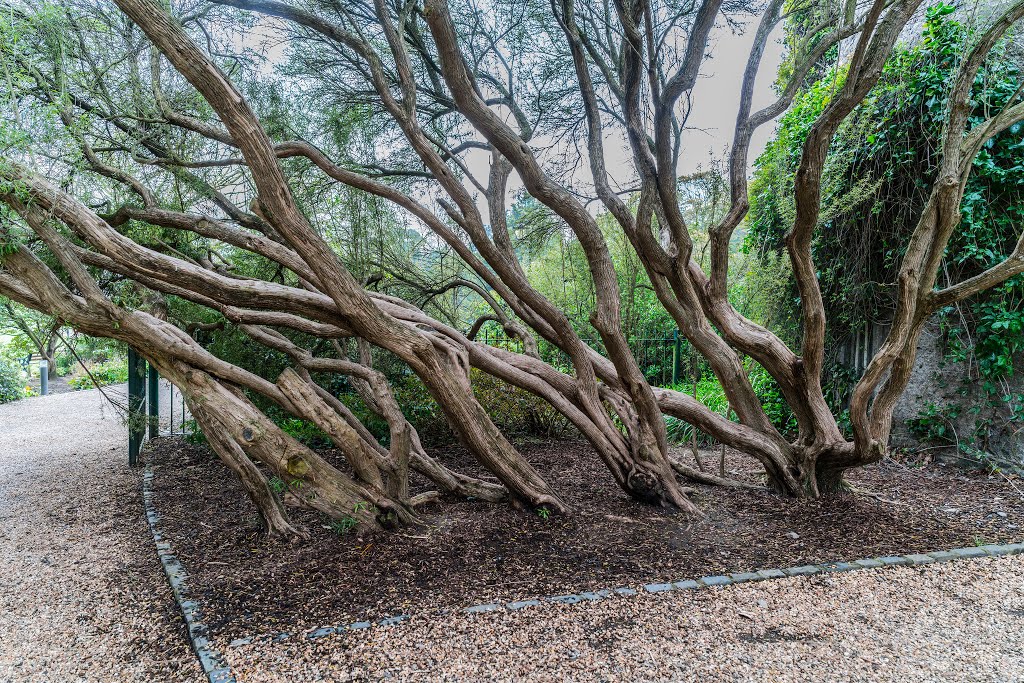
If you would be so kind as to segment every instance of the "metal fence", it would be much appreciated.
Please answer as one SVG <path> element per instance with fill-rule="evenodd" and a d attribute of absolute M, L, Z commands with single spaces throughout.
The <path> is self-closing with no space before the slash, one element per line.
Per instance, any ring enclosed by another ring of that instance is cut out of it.
<path fill-rule="evenodd" d="M 146 440 L 164 436 L 191 434 L 192 417 L 182 393 L 174 384 L 165 379 L 161 379 L 157 371 L 132 349 L 128 349 L 129 465 L 137 465 L 140 451 Z"/>

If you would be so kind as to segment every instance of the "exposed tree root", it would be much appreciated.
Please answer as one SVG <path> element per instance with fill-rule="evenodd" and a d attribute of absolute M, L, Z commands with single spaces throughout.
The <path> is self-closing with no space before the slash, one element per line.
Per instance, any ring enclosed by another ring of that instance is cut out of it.
<path fill-rule="evenodd" d="M 699 483 L 730 488 L 762 491 L 767 490 L 765 486 L 748 483 L 738 480 L 701 471 L 685 464 L 676 459 L 670 460 L 673 469 L 678 473 L 686 478 Z"/>

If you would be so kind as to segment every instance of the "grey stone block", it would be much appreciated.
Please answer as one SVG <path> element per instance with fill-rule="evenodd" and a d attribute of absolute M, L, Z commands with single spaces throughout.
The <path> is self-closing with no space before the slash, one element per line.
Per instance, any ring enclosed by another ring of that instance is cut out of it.
<path fill-rule="evenodd" d="M 756 573 L 763 579 L 770 579 L 785 578 L 787 575 L 782 569 L 773 568 L 769 569 L 760 570 Z"/>
<path fill-rule="evenodd" d="M 935 562 L 935 558 L 924 554 L 911 554 L 904 556 L 909 560 L 911 565 L 920 565 L 929 564 Z"/>
<path fill-rule="evenodd" d="M 235 683 L 235 679 L 230 669 L 223 667 L 209 670 L 208 677 L 210 683 Z"/>
<path fill-rule="evenodd" d="M 408 619 L 408 615 L 395 615 L 397 616 L 388 617 L 380 620 L 378 624 L 382 626 L 388 626 L 395 625 L 404 621 Z"/>
<path fill-rule="evenodd" d="M 907 556 L 887 556 L 878 558 L 878 560 L 887 566 L 903 566 L 912 564 L 912 562 Z"/>
<path fill-rule="evenodd" d="M 1004 546 L 1007 550 L 1006 554 L 1024 554 L 1024 543 L 1015 543 L 1013 544 L 1008 544 Z"/>
<path fill-rule="evenodd" d="M 787 576 L 802 576 L 818 574 L 823 570 L 819 567 L 814 565 L 805 565 L 803 566 L 787 568 L 782 570 Z"/>
<path fill-rule="evenodd" d="M 627 597 L 636 595 L 637 591 L 634 589 L 626 587 L 613 588 L 613 592 L 620 596 Z"/>
<path fill-rule="evenodd" d="M 971 547 L 967 548 L 960 548 L 949 551 L 952 554 L 962 558 L 972 558 L 988 556 L 988 552 L 980 547 Z"/>
<path fill-rule="evenodd" d="M 513 602 L 506 604 L 506 608 L 512 610 L 517 610 L 541 604 L 539 600 L 531 599 L 532 600 L 519 601 Z"/>
<path fill-rule="evenodd" d="M 694 590 L 700 588 L 700 584 L 694 580 L 685 580 L 683 581 L 677 581 L 672 584 L 675 589 L 684 590 Z"/>
<path fill-rule="evenodd" d="M 758 573 L 752 572 L 745 572 L 741 573 L 734 573 L 729 575 L 734 583 L 738 583 L 756 581 L 762 580 L 762 577 Z"/>
<path fill-rule="evenodd" d="M 563 604 L 575 604 L 583 600 L 580 596 L 573 594 L 563 595 L 546 598 L 548 601 Z"/>
<path fill-rule="evenodd" d="M 332 627 L 321 627 L 307 634 L 307 639 L 311 639 L 310 640 L 327 636 L 327 635 L 331 635 L 337 632 L 336 628 Z"/>
<path fill-rule="evenodd" d="M 600 592 L 585 591 L 580 593 L 579 597 L 585 600 L 592 601 L 597 601 L 601 600 L 604 596 L 600 594 Z"/>
<path fill-rule="evenodd" d="M 699 582 L 706 586 L 725 586 L 734 583 L 730 577 L 722 575 L 716 576 L 704 577 L 699 580 Z"/>
<path fill-rule="evenodd" d="M 467 613 L 479 613 L 497 611 L 501 606 L 497 604 L 483 604 L 469 607 L 464 610 Z"/>
<path fill-rule="evenodd" d="M 649 584 L 644 586 L 644 590 L 650 593 L 654 593 L 668 591 L 672 590 L 673 588 L 672 584 L 664 583 L 660 583 L 658 584 Z"/>
<path fill-rule="evenodd" d="M 934 558 L 936 562 L 945 562 L 957 559 L 958 556 L 950 552 L 946 551 L 938 551 L 934 552 L 928 553 L 928 555 Z"/>
<path fill-rule="evenodd" d="M 350 630 L 363 630 L 371 627 L 372 623 L 368 621 L 361 621 L 349 624 L 346 628 Z"/>
<path fill-rule="evenodd" d="M 872 558 L 865 558 L 854 561 L 854 565 L 855 564 L 862 568 L 878 568 L 886 566 L 882 561 Z"/>
<path fill-rule="evenodd" d="M 862 568 L 860 566 L 854 563 L 844 562 L 836 562 L 832 563 L 828 563 L 820 565 L 823 572 L 844 572 Z"/>
<path fill-rule="evenodd" d="M 1007 554 L 1007 546 L 1003 545 L 995 544 L 986 544 L 979 547 L 984 550 L 989 554 L 995 556 Z"/>
<path fill-rule="evenodd" d="M 246 637 L 244 638 L 239 638 L 231 641 L 228 645 L 228 647 L 235 648 L 245 645 L 249 644 L 253 641 L 251 637 Z"/>

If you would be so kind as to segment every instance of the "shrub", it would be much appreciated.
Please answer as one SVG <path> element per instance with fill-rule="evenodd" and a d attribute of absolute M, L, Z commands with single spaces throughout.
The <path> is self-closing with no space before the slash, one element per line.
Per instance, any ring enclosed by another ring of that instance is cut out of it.
<path fill-rule="evenodd" d="M 952 444 L 956 443 L 956 437 L 954 429 L 954 423 L 961 413 L 959 407 L 955 405 L 940 405 L 929 401 L 919 412 L 915 418 L 908 419 L 906 423 L 911 432 L 923 440 L 940 442 Z"/>
<path fill-rule="evenodd" d="M 543 400 L 473 368 L 470 377 L 474 393 L 497 426 L 507 435 L 523 437 L 556 437 L 562 435 L 568 427 L 568 421 Z M 395 397 L 405 416 L 417 431 L 423 444 L 429 447 L 455 444 L 455 437 L 446 419 L 422 382 L 413 375 L 404 375 L 392 379 L 392 388 Z M 340 393 L 340 398 L 383 444 L 388 444 L 388 426 L 382 419 L 370 412 L 356 393 Z"/>
<path fill-rule="evenodd" d="M 728 412 L 729 406 L 727 398 L 721 385 L 713 374 L 707 372 L 698 382 L 695 387 L 691 384 L 685 384 L 673 385 L 672 389 L 693 395 L 699 401 L 713 411 L 725 416 Z M 669 440 L 676 443 L 689 443 L 692 437 L 693 426 L 677 417 L 665 416 L 665 420 Z M 716 441 L 708 435 L 698 430 L 697 435 L 699 445 L 711 445 Z"/>
<path fill-rule="evenodd" d="M 74 377 L 67 382 L 75 390 L 91 389 L 96 385 L 103 386 L 128 382 L 128 366 L 125 358 L 113 358 L 93 365 L 89 368 L 92 378 L 85 374 Z"/>
<path fill-rule="evenodd" d="M 568 420 L 542 399 L 521 389 L 512 386 L 474 368 L 471 372 L 471 380 L 474 393 L 498 427 L 506 434 L 534 437 L 554 437 L 561 436 L 569 426 Z"/>
<path fill-rule="evenodd" d="M 310 448 L 322 448 L 331 447 L 332 443 L 328 435 L 311 423 L 301 419 L 293 418 L 279 418 L 275 417 L 274 421 L 284 432 Z"/>
<path fill-rule="evenodd" d="M 784 434 L 792 433 L 797 429 L 796 419 L 782 395 L 779 386 L 763 367 L 752 361 L 747 362 L 749 380 L 767 415 L 777 429 Z M 725 416 L 729 414 L 729 403 L 723 388 L 714 375 L 707 371 L 696 385 L 696 393 L 692 384 L 677 384 L 672 389 L 693 395 L 703 404 L 718 414 Z M 682 420 L 669 416 L 665 416 L 669 440 L 678 443 L 690 443 L 692 426 Z M 710 445 L 716 443 L 714 439 L 698 430 L 698 442 L 703 445 Z"/>
<path fill-rule="evenodd" d="M 16 362 L 0 356 L 0 403 L 11 402 L 25 396 L 25 388 L 20 365 Z"/>

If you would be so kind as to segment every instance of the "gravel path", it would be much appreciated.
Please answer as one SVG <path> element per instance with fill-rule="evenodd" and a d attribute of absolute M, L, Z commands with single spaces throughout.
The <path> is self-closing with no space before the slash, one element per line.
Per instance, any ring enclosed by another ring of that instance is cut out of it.
<path fill-rule="evenodd" d="M 988 681 L 1006 683 L 1024 680 L 1024 555 L 778 580 L 691 592 L 648 594 L 574 606 L 548 605 L 518 611 L 442 617 L 420 614 L 405 624 L 331 636 L 313 641 L 293 638 L 278 644 L 259 642 L 226 651 L 242 682 L 272 681 L 738 681 Z"/>
<path fill-rule="evenodd" d="M 126 432 L 115 412 L 95 390 L 41 397 L 0 405 L 0 681 L 78 682 L 169 681 L 202 681 L 202 673 L 185 639 L 184 628 L 154 550 L 140 500 L 139 472 L 126 467 Z M 124 386 L 108 388 L 108 393 L 124 401 Z"/>

